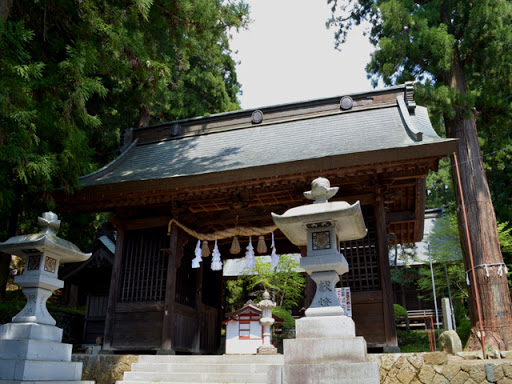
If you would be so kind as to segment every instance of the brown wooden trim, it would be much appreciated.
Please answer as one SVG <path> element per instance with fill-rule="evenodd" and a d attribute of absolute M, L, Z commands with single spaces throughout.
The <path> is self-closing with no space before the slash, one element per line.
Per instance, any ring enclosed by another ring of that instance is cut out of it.
<path fill-rule="evenodd" d="M 426 190 L 426 178 L 422 178 L 417 180 L 416 187 L 416 195 L 415 208 L 416 220 L 414 232 L 415 236 L 414 241 L 417 242 L 421 241 L 423 239 L 424 231 L 424 214 L 425 210 Z"/>
<path fill-rule="evenodd" d="M 70 196 L 61 191 L 54 195 L 63 210 L 78 210 L 93 211 L 110 210 L 116 207 L 145 206 L 168 204 L 175 198 L 177 202 L 211 198 L 213 194 L 224 195 L 228 192 L 248 190 L 253 194 L 260 190 L 264 191 L 284 189 L 289 191 L 291 184 L 298 181 L 301 186 L 319 176 L 326 177 L 335 185 L 343 185 L 351 182 L 357 184 L 361 182 L 360 178 L 371 174 L 381 174 L 381 180 L 387 180 L 423 177 L 432 169 L 436 167 L 438 160 L 454 149 L 456 141 L 438 143 L 421 151 L 416 148 L 394 149 L 390 151 L 377 151 L 316 159 L 296 162 L 200 175 L 153 180 L 145 180 L 89 187 L 85 187 Z M 339 179 L 341 184 L 334 180 Z M 374 161 L 368 160 L 374 157 Z M 219 180 L 224 181 L 220 185 Z"/>
<path fill-rule="evenodd" d="M 203 313 L 202 308 L 203 306 L 202 301 L 203 279 L 204 268 L 207 268 L 207 264 L 209 266 L 211 262 L 212 255 L 208 256 L 210 257 L 205 258 L 201 264 L 201 268 L 197 269 L 196 279 L 197 277 L 196 290 L 196 317 L 198 320 L 197 322 L 196 339 L 193 347 L 196 353 L 200 351 L 201 347 L 201 328 L 203 317 Z"/>
<path fill-rule="evenodd" d="M 116 303 L 115 313 L 123 313 L 128 312 L 126 313 L 139 312 L 160 312 L 164 311 L 164 301 L 149 301 L 147 302 L 124 302 Z"/>
<path fill-rule="evenodd" d="M 112 338 L 112 333 L 115 317 L 115 313 L 117 300 L 120 281 L 120 274 L 122 258 L 124 238 L 125 238 L 123 229 L 118 229 L 117 233 L 116 248 L 112 270 L 112 274 L 109 294 L 107 311 L 105 319 L 105 327 L 103 345 L 103 350 L 111 350 Z"/>
<path fill-rule="evenodd" d="M 167 226 L 170 220 L 170 216 L 165 216 L 153 217 L 137 219 L 122 219 L 113 216 L 110 220 L 115 227 L 125 230 L 131 230 L 151 228 L 156 227 Z"/>
<path fill-rule="evenodd" d="M 166 291 L 163 322 L 162 337 L 161 351 L 165 351 L 166 354 L 173 353 L 173 341 L 172 343 L 174 316 L 174 307 L 176 292 L 176 262 L 178 247 L 178 239 L 179 229 L 175 224 L 171 228 L 169 247 L 170 251 L 169 253 L 166 286 Z M 184 252 L 182 248 L 180 252 Z"/>
<path fill-rule="evenodd" d="M 416 221 L 417 217 L 415 212 L 409 211 L 404 211 L 400 212 L 394 212 L 386 213 L 386 225 L 389 225 L 390 223 L 403 222 L 412 222 Z M 423 216 L 422 213 L 421 216 Z"/>
<path fill-rule="evenodd" d="M 382 193 L 380 186 L 377 186 L 376 200 L 374 208 L 376 228 L 377 246 L 381 283 L 382 295 L 382 305 L 384 320 L 384 325 L 386 340 L 386 344 L 389 346 L 398 346 L 397 340 L 396 329 L 394 321 L 393 299 L 392 295 L 393 293 L 390 273 L 388 251 L 388 246 L 385 211 Z"/>
<path fill-rule="evenodd" d="M 384 296 L 382 291 L 379 290 L 377 291 L 352 292 L 352 304 L 359 304 L 378 303 L 382 303 L 383 299 L 383 295 Z"/>

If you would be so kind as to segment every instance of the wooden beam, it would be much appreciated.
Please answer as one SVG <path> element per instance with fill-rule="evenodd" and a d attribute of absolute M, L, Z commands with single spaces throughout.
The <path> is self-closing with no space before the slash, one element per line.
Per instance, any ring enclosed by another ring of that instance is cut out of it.
<path fill-rule="evenodd" d="M 416 213 L 411 211 L 403 211 L 401 212 L 392 212 L 386 213 L 386 225 L 388 225 L 392 223 L 405 222 L 412 222 L 416 221 Z"/>
<path fill-rule="evenodd" d="M 155 217 L 132 219 L 127 220 L 125 219 L 121 219 L 117 217 L 112 217 L 111 220 L 112 224 L 117 228 L 121 228 L 125 230 L 130 230 L 150 228 L 156 227 L 167 226 L 170 220 L 170 216 L 159 216 Z"/>
<path fill-rule="evenodd" d="M 179 248 L 178 245 L 178 239 L 179 229 L 175 224 L 171 228 L 168 258 L 168 262 L 166 282 L 166 293 L 165 298 L 163 319 L 162 338 L 162 343 L 160 349 L 158 350 L 158 354 L 175 354 L 173 347 L 173 337 L 174 316 L 175 314 L 174 307 L 176 292 L 176 261 L 178 257 Z M 181 253 L 183 253 L 183 248 L 181 248 Z"/>
<path fill-rule="evenodd" d="M 110 286 L 107 311 L 105 321 L 105 325 L 103 345 L 103 350 L 107 351 L 112 349 L 111 345 L 112 343 L 112 332 L 115 319 L 115 312 L 120 282 L 120 278 L 124 240 L 125 238 L 123 229 L 117 229 L 117 235 L 116 246 Z"/>
<path fill-rule="evenodd" d="M 416 220 L 414 234 L 414 241 L 417 242 L 421 241 L 423 239 L 424 229 L 424 218 L 426 194 L 426 178 L 422 178 L 417 180 L 415 195 Z"/>
<path fill-rule="evenodd" d="M 386 225 L 386 219 L 382 192 L 380 186 L 377 186 L 376 201 L 374 206 L 376 227 L 377 245 L 379 264 L 381 287 L 383 294 L 383 300 L 382 304 L 384 320 L 384 325 L 386 340 L 386 344 L 391 347 L 395 347 L 398 345 L 397 340 L 396 329 L 394 321 L 394 313 L 392 292 L 392 287 L 389 264 L 388 249 L 388 243 Z"/>

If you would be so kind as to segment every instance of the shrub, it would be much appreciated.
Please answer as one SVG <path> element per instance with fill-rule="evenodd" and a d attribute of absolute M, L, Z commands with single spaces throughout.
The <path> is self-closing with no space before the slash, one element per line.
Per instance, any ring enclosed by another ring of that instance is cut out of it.
<path fill-rule="evenodd" d="M 430 351 L 429 337 L 427 331 L 409 331 L 397 330 L 397 334 L 399 347 L 401 352 L 403 353 L 422 352 L 426 352 Z"/>
<path fill-rule="evenodd" d="M 468 341 L 471 330 L 471 324 L 470 320 L 466 319 L 462 320 L 457 326 L 457 327 L 456 331 L 459 336 L 461 340 L 462 346 L 464 347 L 467 342 Z"/>
<path fill-rule="evenodd" d="M 394 313 L 395 323 L 397 323 L 401 322 L 401 318 L 403 317 L 407 317 L 408 315 L 408 313 L 406 309 L 400 305 L 396 304 L 394 304 Z"/>
<path fill-rule="evenodd" d="M 282 326 L 284 328 L 289 329 L 294 327 L 295 325 L 295 320 L 291 314 L 287 310 L 282 307 L 277 306 L 279 307 L 274 308 L 272 312 L 274 316 L 275 316 L 282 320 L 283 321 Z"/>

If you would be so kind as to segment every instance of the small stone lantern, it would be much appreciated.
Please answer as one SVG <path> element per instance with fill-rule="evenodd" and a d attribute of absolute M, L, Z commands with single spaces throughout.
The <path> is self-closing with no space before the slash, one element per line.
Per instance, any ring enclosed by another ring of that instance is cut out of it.
<path fill-rule="evenodd" d="M 62 344 L 62 329 L 55 326 L 56 322 L 49 313 L 46 307 L 46 301 L 52 295 L 52 291 L 64 287 L 64 282 L 58 279 L 58 270 L 61 263 L 86 261 L 92 255 L 83 253 L 73 244 L 56 236 L 60 223 L 55 213 L 47 212 L 37 219 L 41 228 L 40 233 L 13 237 L 0 244 L 0 251 L 24 257 L 26 261 L 24 275 L 14 277 L 14 282 L 23 288 L 22 290 L 27 299 L 25 307 L 13 318 L 11 323 L 0 326 L 0 381 L 19 382 L 31 381 L 31 383 L 64 381 L 68 382 L 85 383 L 81 380 L 82 363 L 71 362 L 72 344 Z"/>
<path fill-rule="evenodd" d="M 275 320 L 272 315 L 272 310 L 276 307 L 276 303 L 271 300 L 269 294 L 266 290 L 263 295 L 263 300 L 256 305 L 262 310 L 262 316 L 260 322 L 263 328 L 263 345 L 260 346 L 257 351 L 258 354 L 276 354 L 277 350 L 271 343 L 271 335 L 272 325 L 274 324 Z"/>

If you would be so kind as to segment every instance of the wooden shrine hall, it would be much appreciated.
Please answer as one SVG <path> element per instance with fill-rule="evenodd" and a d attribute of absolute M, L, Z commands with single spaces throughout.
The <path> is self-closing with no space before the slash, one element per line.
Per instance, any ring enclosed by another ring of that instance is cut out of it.
<path fill-rule="evenodd" d="M 439 138 L 432 128 L 426 108 L 414 104 L 412 83 L 369 92 L 193 118 L 125 131 L 121 153 L 116 160 L 95 172 L 81 178 L 82 188 L 70 196 L 61 191 L 56 196 L 60 209 L 65 211 L 112 212 L 111 221 L 117 231 L 117 241 L 108 296 L 103 299 L 105 303 L 103 349 L 107 351 L 155 351 L 159 353 L 215 353 L 219 351 L 223 310 L 222 271 L 213 271 L 210 267 L 212 256 L 203 259 L 200 268 L 191 268 L 198 239 L 182 227 L 203 235 L 235 228 L 268 228 L 273 226 L 271 212 L 282 214 L 289 208 L 309 203 L 303 196 L 315 178 L 324 177 L 341 190 L 331 201 L 361 202 L 368 233 L 364 239 L 342 243 L 341 248 L 349 264 L 350 271 L 342 276 L 340 284 L 351 288 L 353 312 L 357 335 L 365 337 L 369 347 L 384 348 L 397 346 L 388 258 L 388 243 L 415 243 L 423 238 L 425 179 L 430 170 L 436 170 L 440 159 L 455 150 L 456 140 Z M 232 238 L 219 239 L 217 243 L 222 259 L 244 256 L 249 237 L 239 236 L 241 252 L 235 256 L 230 253 Z M 300 252 L 278 229 L 274 233 L 277 252 L 282 254 Z M 305 301 L 312 300 L 313 282 L 309 279 Z M 172 220 L 182 226 L 172 225 L 168 235 L 168 224 Z M 263 237 L 269 245 L 272 234 L 268 233 Z M 252 236 L 255 250 L 258 236 Z M 211 241 L 207 244 L 211 250 L 215 244 Z"/>

